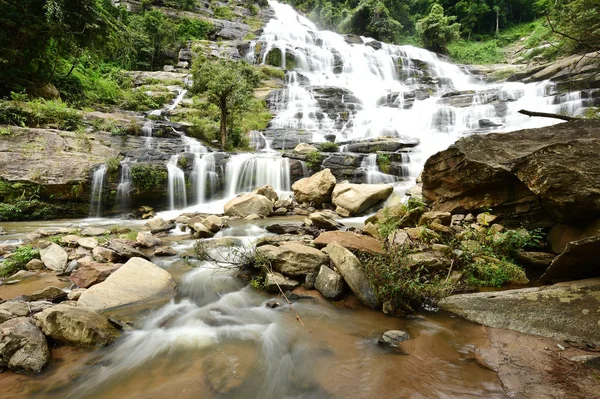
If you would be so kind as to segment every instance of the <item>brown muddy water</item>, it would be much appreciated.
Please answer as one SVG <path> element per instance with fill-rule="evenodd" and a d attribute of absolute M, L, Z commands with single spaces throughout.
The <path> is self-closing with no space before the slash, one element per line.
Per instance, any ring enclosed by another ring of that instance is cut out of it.
<path fill-rule="evenodd" d="M 156 262 L 174 273 L 179 284 L 179 297 L 167 304 L 150 309 L 133 310 L 119 316 L 134 321 L 135 330 L 126 332 L 114 345 L 98 350 L 54 346 L 51 365 L 38 376 L 27 376 L 6 372 L 0 375 L 1 398 L 169 398 L 445 398 L 504 398 L 502 387 L 495 373 L 469 360 L 472 348 L 489 346 L 488 339 L 482 327 L 435 312 L 407 319 L 389 317 L 362 307 L 352 297 L 333 303 L 321 299 L 295 301 L 292 309 L 280 298 L 280 307 L 273 309 L 266 306 L 273 296 L 258 292 L 234 277 L 231 270 L 217 270 L 205 263 L 196 263 L 192 269 L 176 258 Z M 376 345 L 380 333 L 391 329 L 407 330 L 413 339 L 402 343 L 402 350 L 389 350 Z M 222 236 L 234 236 L 249 242 L 267 232 L 257 225 L 237 225 L 223 232 Z M 18 240 L 24 233 L 49 226 L 58 227 L 56 222 L 45 224 L 3 224 L 11 240 Z M 0 286 L 0 298 L 10 298 L 23 282 L 13 286 Z M 180 253 L 186 253 L 194 243 L 183 239 L 173 247 Z M 40 284 L 55 282 L 38 278 Z M 70 225 L 90 222 L 70 221 Z"/>

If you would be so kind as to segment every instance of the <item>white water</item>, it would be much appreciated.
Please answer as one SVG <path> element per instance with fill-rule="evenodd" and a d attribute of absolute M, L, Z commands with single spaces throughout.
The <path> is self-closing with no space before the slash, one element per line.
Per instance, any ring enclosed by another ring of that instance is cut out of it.
<path fill-rule="evenodd" d="M 102 164 L 96 171 L 94 171 L 92 182 L 92 189 L 90 209 L 89 213 L 91 217 L 100 217 L 102 213 L 102 197 L 104 185 L 104 180 L 106 175 L 107 169 L 106 164 Z"/>
<path fill-rule="evenodd" d="M 266 185 L 270 185 L 278 192 L 282 193 L 291 191 L 289 159 L 283 158 L 278 154 L 267 153 L 261 154 L 251 154 L 245 153 L 231 156 L 226 168 L 226 193 L 227 197 L 232 197 L 238 193 L 251 191 L 256 188 Z"/>
<path fill-rule="evenodd" d="M 171 210 L 181 209 L 187 207 L 187 197 L 184 172 L 178 167 L 179 155 L 172 156 L 167 164 L 168 178 L 168 190 L 170 211 Z"/>
<path fill-rule="evenodd" d="M 131 200 L 130 196 L 132 187 L 132 182 L 131 173 L 130 160 L 131 159 L 127 158 L 121 162 L 121 171 L 120 182 L 117 188 L 117 205 L 120 212 L 123 213 L 130 209 L 130 204 Z"/>
<path fill-rule="evenodd" d="M 363 159 L 361 167 L 366 171 L 366 183 L 370 184 L 393 183 L 399 179 L 397 177 L 389 174 L 382 173 L 379 169 L 377 162 L 377 154 L 371 154 Z"/>

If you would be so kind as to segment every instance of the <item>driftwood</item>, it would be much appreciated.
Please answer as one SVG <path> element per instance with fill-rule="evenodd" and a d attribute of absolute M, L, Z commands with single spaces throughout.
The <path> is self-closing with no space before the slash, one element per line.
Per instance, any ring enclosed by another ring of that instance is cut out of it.
<path fill-rule="evenodd" d="M 581 118 L 568 116 L 564 115 L 550 113 L 536 112 L 529 111 L 525 110 L 520 110 L 519 113 L 522 114 L 532 117 L 542 117 L 558 119 L 569 121 L 581 120 Z"/>

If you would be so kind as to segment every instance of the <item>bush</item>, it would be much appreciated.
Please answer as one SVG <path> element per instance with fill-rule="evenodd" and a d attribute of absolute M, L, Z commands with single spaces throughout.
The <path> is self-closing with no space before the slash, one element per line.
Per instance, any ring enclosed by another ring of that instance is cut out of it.
<path fill-rule="evenodd" d="M 131 164 L 131 175 L 133 186 L 137 191 L 150 190 L 158 188 L 162 188 L 166 186 L 168 179 L 168 174 L 162 165 L 138 164 Z"/>
<path fill-rule="evenodd" d="M 325 152 L 331 153 L 335 152 L 339 152 L 339 148 L 338 144 L 331 142 L 325 142 L 320 144 L 319 143 L 319 147 L 320 151 Z"/>
<path fill-rule="evenodd" d="M 501 287 L 507 284 L 521 284 L 528 281 L 522 268 L 507 260 L 498 260 L 494 258 L 482 257 L 468 264 L 463 270 L 465 274 L 465 280 L 467 284 L 477 287 Z"/>
<path fill-rule="evenodd" d="M 24 270 L 27 263 L 33 259 L 39 259 L 39 250 L 35 249 L 30 246 L 20 246 L 16 251 L 9 259 L 5 260 L 0 269 L 0 277 L 8 277 L 12 275 L 20 270 Z"/>
<path fill-rule="evenodd" d="M 465 64 L 473 64 L 480 65 L 501 63 L 505 61 L 504 51 L 498 44 L 496 40 L 490 40 L 479 42 L 461 40 L 448 45 L 448 51 L 449 55 L 455 62 Z"/>
<path fill-rule="evenodd" d="M 323 161 L 323 157 L 319 151 L 313 151 L 307 154 L 306 155 L 306 162 L 309 169 L 314 171 L 315 170 L 320 170 Z"/>
<path fill-rule="evenodd" d="M 0 102 L 0 124 L 7 124 L 20 126 L 39 127 L 53 126 L 59 129 L 74 131 L 83 126 L 83 118 L 79 112 L 71 108 L 65 103 L 59 100 L 43 100 L 39 99 L 33 101 L 20 103 L 5 101 Z"/>
<path fill-rule="evenodd" d="M 214 17 L 218 19 L 220 19 L 232 21 L 235 17 L 235 16 L 229 7 L 225 6 L 219 6 L 215 8 L 214 13 Z"/>

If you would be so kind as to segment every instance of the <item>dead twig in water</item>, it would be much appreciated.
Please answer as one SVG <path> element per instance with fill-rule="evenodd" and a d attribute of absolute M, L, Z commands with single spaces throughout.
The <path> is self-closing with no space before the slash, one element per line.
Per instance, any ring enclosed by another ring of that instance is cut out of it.
<path fill-rule="evenodd" d="M 286 301 L 288 304 L 291 311 L 295 313 L 296 319 L 302 326 L 308 334 L 311 334 L 310 329 L 309 331 L 299 315 L 294 308 L 292 303 L 286 295 L 280 286 L 275 280 L 274 282 L 278 289 L 280 293 Z M 270 265 L 268 266 L 263 266 L 269 273 L 273 273 L 273 271 Z"/>
<path fill-rule="evenodd" d="M 525 115 L 532 117 L 541 117 L 558 119 L 567 121 L 571 121 L 582 120 L 582 118 L 574 117 L 563 115 L 550 113 L 536 112 L 524 110 L 520 110 L 519 113 Z"/>

